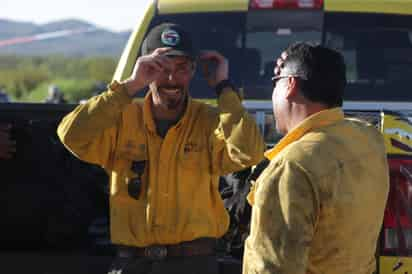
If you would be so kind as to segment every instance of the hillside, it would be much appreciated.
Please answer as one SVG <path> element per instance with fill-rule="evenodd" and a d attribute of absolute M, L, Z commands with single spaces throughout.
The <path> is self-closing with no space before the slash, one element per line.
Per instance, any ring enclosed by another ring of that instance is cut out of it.
<path fill-rule="evenodd" d="M 35 24 L 28 22 L 22 22 L 0 19 L 0 54 L 12 54 L 32 56 L 41 56 L 53 54 L 61 54 L 65 56 L 104 56 L 119 57 L 131 32 L 113 32 L 96 26 L 87 22 L 78 20 L 65 20 L 57 21 L 46 24 Z M 20 40 L 30 40 L 26 42 L 13 44 L 1 45 L 1 41 Z M 69 31 L 74 32 L 69 35 L 64 35 L 63 31 Z"/>

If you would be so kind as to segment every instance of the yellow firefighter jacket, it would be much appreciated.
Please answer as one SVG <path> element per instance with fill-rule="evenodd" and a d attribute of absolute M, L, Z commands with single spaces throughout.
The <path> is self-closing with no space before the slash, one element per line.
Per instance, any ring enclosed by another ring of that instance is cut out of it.
<path fill-rule="evenodd" d="M 284 137 L 273 150 L 265 154 L 272 161 L 257 180 L 248 198 L 253 206 L 250 234 L 245 245 L 243 273 L 310 274 L 322 274 L 326 273 L 341 274 L 372 273 L 375 267 L 374 254 L 383 217 L 389 186 L 389 175 L 383 139 L 379 131 L 372 126 L 354 119 L 345 119 L 341 109 L 337 108 L 317 113 L 307 118 Z"/>
<path fill-rule="evenodd" d="M 147 246 L 153 244 L 171 244 L 203 237 L 220 237 L 227 231 L 229 219 L 218 191 L 219 176 L 257 163 L 263 158 L 264 142 L 253 118 L 249 116 L 242 106 L 238 95 L 227 87 L 218 99 L 218 108 L 188 99 L 187 107 L 184 114 L 178 123 L 169 129 L 164 139 L 158 136 L 151 110 L 151 95 L 146 96 L 143 104 L 132 103 L 122 84 L 111 84 L 111 90 L 93 98 L 78 107 L 64 118 L 58 128 L 58 134 L 61 140 L 70 151 L 82 160 L 102 166 L 110 176 L 110 194 L 111 238 L 113 243 L 137 246 Z M 131 171 L 132 161 L 146 161 L 145 170 L 142 177 L 143 185 L 139 197 L 130 197 L 127 188 L 128 182 L 137 175 Z"/>

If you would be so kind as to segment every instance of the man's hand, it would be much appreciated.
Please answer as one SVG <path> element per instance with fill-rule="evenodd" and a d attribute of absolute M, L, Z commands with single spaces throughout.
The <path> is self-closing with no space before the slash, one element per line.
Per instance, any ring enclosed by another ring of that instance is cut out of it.
<path fill-rule="evenodd" d="M 228 79 L 229 70 L 229 66 L 228 61 L 225 57 L 216 51 L 205 51 L 201 54 L 200 58 L 203 74 L 207 81 L 209 86 L 213 88 L 220 82 Z M 215 62 L 217 68 L 213 71 L 211 71 L 211 63 Z"/>
<path fill-rule="evenodd" d="M 134 95 L 155 80 L 166 70 L 170 70 L 171 64 L 169 59 L 164 54 L 170 50 L 170 48 L 158 48 L 150 54 L 139 57 L 137 60 L 131 76 L 123 82 L 126 86 L 129 97 Z"/>
<path fill-rule="evenodd" d="M 12 140 L 11 139 L 10 132 L 11 126 L 9 125 L 1 125 L 0 123 L 0 159 L 10 159 L 16 151 L 16 142 Z"/>

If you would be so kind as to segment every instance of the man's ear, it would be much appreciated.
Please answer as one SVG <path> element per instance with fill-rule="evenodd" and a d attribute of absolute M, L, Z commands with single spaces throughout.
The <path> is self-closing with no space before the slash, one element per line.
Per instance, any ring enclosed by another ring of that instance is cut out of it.
<path fill-rule="evenodd" d="M 298 79 L 295 77 L 288 77 L 287 80 L 287 92 L 286 97 L 287 99 L 291 99 L 298 95 L 299 86 Z"/>

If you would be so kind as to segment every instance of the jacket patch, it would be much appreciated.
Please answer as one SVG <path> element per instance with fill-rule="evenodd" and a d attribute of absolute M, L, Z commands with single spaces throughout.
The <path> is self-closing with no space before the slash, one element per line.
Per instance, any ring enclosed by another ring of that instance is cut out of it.
<path fill-rule="evenodd" d="M 201 146 L 198 144 L 190 142 L 189 142 L 184 145 L 184 153 L 187 154 L 185 153 L 196 152 L 200 152 L 201 150 Z"/>

